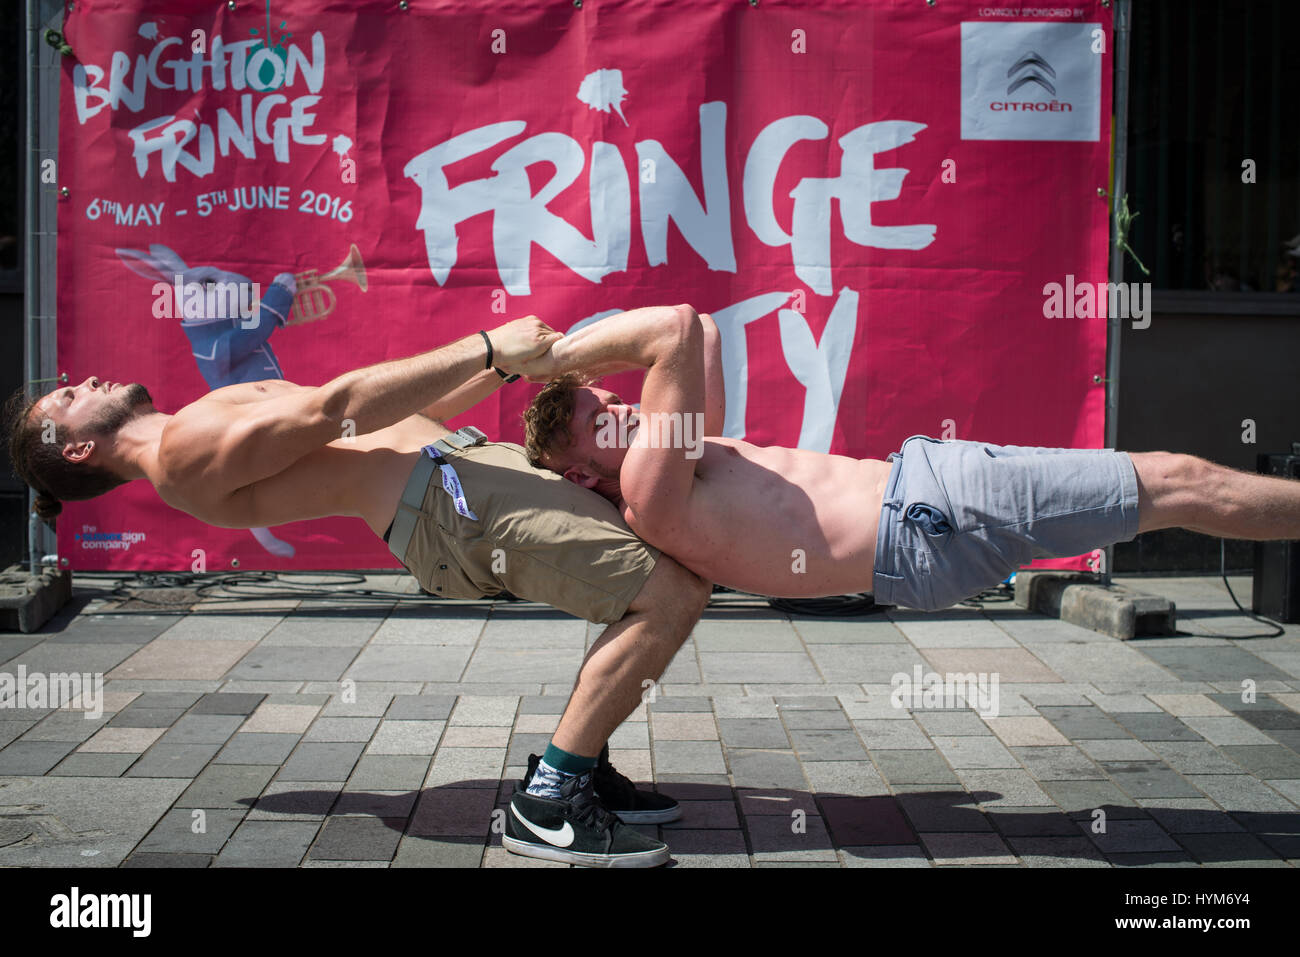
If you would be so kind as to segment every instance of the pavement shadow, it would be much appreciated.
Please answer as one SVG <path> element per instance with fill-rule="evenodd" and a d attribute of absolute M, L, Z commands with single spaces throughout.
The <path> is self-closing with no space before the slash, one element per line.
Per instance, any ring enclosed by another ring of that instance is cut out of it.
<path fill-rule="evenodd" d="M 881 865 L 949 864 L 1014 865 L 1026 857 L 1032 866 L 1072 866 L 1089 862 L 1120 865 L 1163 863 L 1206 864 L 1283 863 L 1300 857 L 1300 812 L 1231 811 L 1177 808 L 1146 808 L 1108 804 L 1068 812 L 1056 807 L 999 807 L 1000 792 L 918 788 L 903 794 L 874 796 L 682 782 L 661 784 L 658 789 L 683 803 L 683 818 L 663 826 L 643 825 L 637 828 L 664 841 L 677 854 L 725 863 L 728 857 L 751 856 L 762 864 L 836 863 Z M 369 860 L 360 842 L 375 842 L 377 826 L 396 833 L 378 841 L 394 847 L 401 836 L 471 849 L 499 846 L 514 782 L 479 779 L 457 781 L 413 791 L 360 791 L 292 790 L 239 802 L 273 816 L 324 815 L 326 821 L 309 856 L 329 860 Z"/>

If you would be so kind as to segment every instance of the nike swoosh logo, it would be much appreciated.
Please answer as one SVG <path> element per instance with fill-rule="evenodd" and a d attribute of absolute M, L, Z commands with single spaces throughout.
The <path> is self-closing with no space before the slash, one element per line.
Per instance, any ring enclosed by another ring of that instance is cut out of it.
<path fill-rule="evenodd" d="M 553 829 L 544 828 L 531 822 L 520 813 L 512 801 L 511 810 L 515 818 L 536 836 L 557 847 L 569 847 L 573 842 L 575 835 L 570 823 L 566 821 L 561 828 Z"/>

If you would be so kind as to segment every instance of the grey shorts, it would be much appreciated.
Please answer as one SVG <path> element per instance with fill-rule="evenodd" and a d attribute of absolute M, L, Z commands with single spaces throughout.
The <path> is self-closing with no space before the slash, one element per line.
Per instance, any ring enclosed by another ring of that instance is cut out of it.
<path fill-rule="evenodd" d="M 1032 559 L 1070 557 L 1134 537 L 1138 530 L 1138 492 L 1136 472 L 1128 453 L 1106 449 L 1057 449 L 1011 446 L 913 436 L 888 458 L 893 464 L 884 496 L 875 550 L 874 595 L 877 602 L 929 611 L 949 606 L 999 583 Z"/>

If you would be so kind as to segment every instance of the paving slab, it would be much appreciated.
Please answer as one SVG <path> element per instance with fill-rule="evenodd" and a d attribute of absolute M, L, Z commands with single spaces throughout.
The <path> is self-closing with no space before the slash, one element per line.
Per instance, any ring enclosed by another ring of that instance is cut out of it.
<path fill-rule="evenodd" d="M 715 741 L 665 740 L 655 742 L 653 752 L 655 767 L 663 772 L 712 774 L 727 772 L 721 745 Z"/>
<path fill-rule="evenodd" d="M 941 754 L 934 750 L 897 750 L 872 752 L 872 757 L 885 780 L 896 789 L 900 785 L 957 784 L 959 779 Z"/>
<path fill-rule="evenodd" d="M 181 716 L 165 732 L 159 739 L 160 744 L 223 744 L 246 722 L 240 715 L 219 715 L 195 714 Z"/>
<path fill-rule="evenodd" d="M 108 679 L 137 680 L 178 679 L 218 679 L 227 676 L 242 658 L 257 647 L 254 641 L 213 640 L 207 641 L 172 640 L 155 640 L 128 657 L 105 675 Z"/>
<path fill-rule="evenodd" d="M 390 706 L 383 714 L 386 720 L 447 721 L 456 702 L 456 697 L 452 695 L 401 694 L 392 697 Z"/>
<path fill-rule="evenodd" d="M 1016 767 L 1004 769 L 957 769 L 958 776 L 969 793 L 986 809 L 997 806 L 1019 807 L 1038 806 L 1054 807 L 1054 803 L 1029 772 Z"/>
<path fill-rule="evenodd" d="M 289 734 L 238 732 L 231 736 L 213 760 L 213 764 L 270 765 L 278 767 L 286 761 L 301 739 L 299 735 Z"/>
<path fill-rule="evenodd" d="M 1158 761 L 1139 760 L 1135 761 L 1101 761 L 1100 765 L 1117 785 L 1127 794 L 1135 799 L 1148 798 L 1193 798 L 1201 796 L 1199 791 L 1167 765 Z"/>
<path fill-rule="evenodd" d="M 53 776 L 88 777 L 120 777 L 140 756 L 134 753 L 96 753 L 72 752 L 46 774 Z"/>
<path fill-rule="evenodd" d="M 485 848 L 481 838 L 433 838 L 408 835 L 402 838 L 392 862 L 392 867 L 429 868 L 476 868 L 482 865 Z"/>
<path fill-rule="evenodd" d="M 228 676 L 235 679 L 278 680 L 337 681 L 343 677 L 358 653 L 356 647 L 298 646 L 287 647 L 258 644 L 229 669 Z M 350 674 L 356 680 L 362 676 Z"/>
<path fill-rule="evenodd" d="M 215 743 L 163 744 L 161 740 L 149 749 L 127 772 L 127 776 L 171 778 L 195 778 L 220 750 L 221 744 Z"/>
<path fill-rule="evenodd" d="M 747 868 L 752 865 L 743 831 L 738 830 L 695 830 L 683 828 L 672 830 L 670 836 L 666 836 L 676 866 L 692 868 L 698 867 L 719 868 Z"/>
<path fill-rule="evenodd" d="M 24 842 L 0 847 L 0 866 L 11 867 L 43 866 L 84 867 L 117 867 L 184 790 L 184 782 L 165 780 L 140 780 L 46 776 L 42 777 L 0 777 L 0 815 L 7 821 L 26 825 L 32 835 Z"/>
<path fill-rule="evenodd" d="M 753 652 L 699 652 L 702 679 L 706 682 L 805 682 L 818 685 L 822 680 L 822 676 L 806 653 Z"/>
<path fill-rule="evenodd" d="M 706 711 L 698 712 L 675 712 L 656 709 L 651 710 L 649 728 L 656 741 L 699 741 L 718 740 L 719 731 L 712 714 Z"/>
<path fill-rule="evenodd" d="M 1008 838 L 1031 837 L 1068 837 L 1079 841 L 1079 828 L 1077 822 L 1053 804 L 1049 807 L 990 806 L 986 804 L 984 808 L 986 817 L 996 830 Z"/>
<path fill-rule="evenodd" d="M 365 790 L 343 790 L 330 812 L 331 816 L 364 816 L 382 818 L 409 818 L 420 793 L 415 789 L 395 790 L 369 789 Z"/>
<path fill-rule="evenodd" d="M 301 863 L 317 834 L 320 827 L 313 822 L 245 820 L 239 825 L 211 864 L 212 867 L 296 867 Z"/>
<path fill-rule="evenodd" d="M 346 780 L 360 757 L 364 746 L 355 742 L 319 743 L 301 743 L 282 767 L 277 777 L 284 781 L 301 780 L 306 781 L 329 780 Z"/>
<path fill-rule="evenodd" d="M 184 809 L 176 808 L 164 814 L 136 849 L 141 852 L 217 854 L 243 819 L 245 811 L 226 809 Z"/>
<path fill-rule="evenodd" d="M 402 834 L 405 820 L 366 817 L 331 817 L 324 823 L 307 855 L 312 860 L 347 861 L 391 861 Z"/>
<path fill-rule="evenodd" d="M 989 866 L 1011 864 L 1019 864 L 1018 860 L 999 835 L 987 833 L 920 833 L 920 839 L 936 865 L 968 865 Z"/>
<path fill-rule="evenodd" d="M 437 747 L 446 725 L 444 721 L 426 721 L 405 720 L 401 721 L 384 721 L 377 727 L 366 749 L 367 755 L 384 754 L 399 754 L 432 755 Z"/>
<path fill-rule="evenodd" d="M 249 809 L 255 805 L 258 797 L 276 772 L 274 767 L 259 765 L 210 765 L 199 774 L 173 806 L 180 808 L 214 808 Z"/>
<path fill-rule="evenodd" d="M 427 755 L 363 755 L 354 767 L 346 782 L 345 789 L 352 791 L 408 789 L 415 790 L 419 788 L 429 769 L 430 760 Z"/>
<path fill-rule="evenodd" d="M 340 782 L 308 781 L 272 781 L 264 790 L 248 814 L 246 820 L 291 821 L 321 821 L 336 803 L 341 792 Z"/>
<path fill-rule="evenodd" d="M 11 743 L 0 751 L 0 777 L 12 775 L 42 775 L 47 773 L 58 764 L 77 746 L 74 742 L 47 741 L 20 741 Z"/>
<path fill-rule="evenodd" d="M 189 710 L 194 714 L 222 714 L 245 715 L 253 713 L 265 698 L 265 694 L 216 692 L 202 695 Z"/>

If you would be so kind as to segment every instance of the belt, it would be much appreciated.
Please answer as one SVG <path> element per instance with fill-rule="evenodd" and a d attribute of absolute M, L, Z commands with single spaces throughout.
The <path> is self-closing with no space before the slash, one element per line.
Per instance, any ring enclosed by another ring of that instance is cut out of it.
<path fill-rule="evenodd" d="M 423 448 L 422 454 L 413 469 L 404 490 L 388 536 L 388 545 L 391 553 L 405 565 L 405 555 L 421 511 L 430 478 L 443 455 L 482 444 L 488 441 L 486 434 L 471 426 L 467 426 Z"/>

